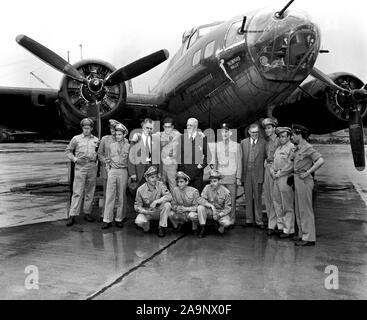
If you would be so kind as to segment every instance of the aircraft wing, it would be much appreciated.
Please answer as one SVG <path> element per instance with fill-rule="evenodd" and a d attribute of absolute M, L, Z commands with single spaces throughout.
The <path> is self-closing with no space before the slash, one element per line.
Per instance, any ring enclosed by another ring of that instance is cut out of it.
<path fill-rule="evenodd" d="M 325 134 L 348 128 L 349 112 L 349 101 L 339 92 L 335 90 L 320 80 L 315 79 L 305 83 L 292 93 L 292 95 L 282 103 L 274 107 L 271 114 L 278 119 L 281 126 L 289 126 L 293 123 L 299 123 L 309 128 L 312 133 L 319 134 Z M 363 82 L 352 74 L 346 73 L 335 73 L 328 76 L 336 83 L 352 89 L 358 89 L 363 87 Z M 367 101 L 361 101 L 358 105 L 364 126 L 367 126 Z"/>
<path fill-rule="evenodd" d="M 58 96 L 58 90 L 54 89 L 41 89 L 18 87 L 0 87 L 0 106 L 1 110 L 0 125 L 2 128 L 3 137 L 7 135 L 7 131 L 12 134 L 18 132 L 30 132 L 33 134 L 39 133 L 41 137 L 59 137 L 62 127 L 61 117 L 59 116 L 57 104 Z"/>

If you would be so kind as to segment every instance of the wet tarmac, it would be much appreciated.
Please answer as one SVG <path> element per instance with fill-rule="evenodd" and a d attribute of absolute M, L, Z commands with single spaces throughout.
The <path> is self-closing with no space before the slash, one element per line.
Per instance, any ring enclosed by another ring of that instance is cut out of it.
<path fill-rule="evenodd" d="M 327 163 L 317 172 L 318 188 L 314 203 L 317 229 L 317 243 L 315 247 L 295 247 L 292 241 L 267 236 L 260 229 L 236 227 L 223 236 L 213 233 L 202 239 L 183 233 L 175 234 L 169 230 L 166 238 L 158 238 L 154 230 L 146 235 L 135 229 L 133 222 L 133 211 L 129 209 L 129 218 L 123 229 L 113 228 L 102 232 L 100 222 L 88 223 L 79 218 L 78 223 L 70 228 L 65 227 L 68 198 L 67 177 L 68 169 L 63 152 L 65 144 L 2 144 L 0 151 L 0 299 L 338 299 L 367 299 L 367 171 L 358 172 L 353 168 L 349 145 L 318 145 L 317 148 L 323 155 Z M 27 289 L 27 266 L 37 266 L 39 277 L 39 289 Z M 329 274 L 324 271 L 334 265 L 338 270 L 338 290 L 325 288 Z M 243 217 L 243 207 L 238 212 L 240 223 Z M 99 208 L 95 205 L 94 216 L 99 216 Z M 239 206 L 244 201 L 241 196 L 238 201 Z"/>

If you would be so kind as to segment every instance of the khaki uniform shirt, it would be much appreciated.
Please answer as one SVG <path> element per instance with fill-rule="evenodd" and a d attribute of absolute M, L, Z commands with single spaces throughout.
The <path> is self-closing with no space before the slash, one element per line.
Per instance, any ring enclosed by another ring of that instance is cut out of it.
<path fill-rule="evenodd" d="M 298 145 L 294 153 L 294 170 L 296 174 L 298 174 L 304 172 L 308 170 L 312 167 L 313 163 L 317 161 L 318 159 L 322 157 L 320 153 L 314 149 L 312 145 L 305 141 L 305 142 L 300 145 Z"/>
<path fill-rule="evenodd" d="M 90 162 L 96 162 L 97 158 L 97 154 L 96 150 L 98 146 L 99 139 L 93 135 L 87 136 L 83 134 L 78 135 L 74 136 L 66 148 L 66 155 L 70 160 L 75 162 L 76 159 L 81 159 L 87 163 Z M 72 154 L 75 150 L 75 156 Z"/>
<path fill-rule="evenodd" d="M 231 198 L 229 190 L 225 187 L 223 185 L 219 184 L 217 188 L 214 191 L 210 185 L 206 185 L 203 191 L 202 192 L 201 197 L 199 200 L 199 204 L 204 205 L 208 204 L 209 203 L 214 205 L 220 217 L 221 216 L 222 217 L 231 213 Z"/>
<path fill-rule="evenodd" d="M 235 184 L 237 179 L 241 179 L 242 175 L 242 150 L 239 144 L 229 139 L 229 142 L 219 141 L 216 145 L 216 153 L 215 151 L 216 159 L 216 169 L 222 174 L 223 178 L 221 182 L 223 184 Z"/>
<path fill-rule="evenodd" d="M 109 164 L 110 167 L 115 168 L 127 168 L 128 166 L 128 161 L 130 144 L 129 144 L 127 139 L 125 137 L 121 142 L 117 142 L 117 141 L 111 143 L 109 149 L 108 153 L 107 158 L 111 160 Z"/>
<path fill-rule="evenodd" d="M 289 141 L 284 145 L 280 145 L 276 150 L 274 154 L 274 161 L 271 167 L 271 168 L 275 173 L 279 173 L 280 176 L 284 176 L 290 174 L 293 170 L 293 162 L 292 162 L 294 154 L 295 146 Z"/>
<path fill-rule="evenodd" d="M 175 187 L 172 194 L 172 211 L 176 211 L 178 206 L 182 206 L 186 208 L 190 208 L 191 213 L 192 212 L 196 212 L 197 211 L 198 201 L 200 197 L 198 189 L 188 186 L 182 190 L 181 191 L 179 187 Z"/>
<path fill-rule="evenodd" d="M 164 197 L 164 201 L 168 202 L 172 200 L 172 197 L 165 184 L 158 180 L 155 186 L 150 186 L 147 182 L 142 185 L 137 190 L 135 201 L 134 208 L 137 213 L 141 213 L 143 209 L 147 209 L 153 201 L 157 200 Z"/>
<path fill-rule="evenodd" d="M 270 136 L 266 143 L 266 157 L 267 155 L 266 162 L 268 163 L 272 163 L 274 160 L 274 155 L 275 151 L 280 145 L 279 139 L 275 134 L 271 136 Z"/>
<path fill-rule="evenodd" d="M 104 164 L 106 163 L 106 158 L 108 154 L 111 143 L 116 141 L 115 137 L 112 135 L 105 135 L 107 136 L 103 136 L 100 142 L 100 144 L 97 152 L 99 160 Z"/>

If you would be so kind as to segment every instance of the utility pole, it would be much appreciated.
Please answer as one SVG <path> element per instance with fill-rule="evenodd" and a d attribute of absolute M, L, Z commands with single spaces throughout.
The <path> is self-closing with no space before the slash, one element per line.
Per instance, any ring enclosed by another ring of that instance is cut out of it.
<path fill-rule="evenodd" d="M 82 44 L 79 45 L 80 49 L 80 59 L 82 60 L 83 59 L 82 48 Z"/>
<path fill-rule="evenodd" d="M 70 62 L 70 51 L 67 51 L 67 60 L 69 64 Z"/>

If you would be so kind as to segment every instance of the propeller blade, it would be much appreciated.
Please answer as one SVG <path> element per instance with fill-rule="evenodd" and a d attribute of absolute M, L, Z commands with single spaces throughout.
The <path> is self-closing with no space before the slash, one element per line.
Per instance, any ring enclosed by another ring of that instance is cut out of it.
<path fill-rule="evenodd" d="M 337 85 L 330 77 L 325 74 L 320 70 L 314 67 L 313 68 L 311 71 L 311 75 L 315 78 L 327 84 L 331 87 L 336 90 L 339 90 L 346 93 L 349 93 L 349 91 Z"/>
<path fill-rule="evenodd" d="M 362 119 L 360 111 L 356 110 L 350 110 L 349 115 L 349 130 L 350 142 L 353 156 L 354 164 L 357 170 L 360 171 L 364 170 L 365 166 L 365 155 L 364 136 Z"/>
<path fill-rule="evenodd" d="M 94 127 L 97 131 L 97 135 L 100 140 L 101 138 L 101 119 L 100 108 L 100 104 L 97 100 L 96 102 L 91 102 L 88 106 L 87 113 L 87 117 L 91 118 L 94 122 L 95 120 L 95 125 Z"/>
<path fill-rule="evenodd" d="M 164 49 L 151 54 L 133 62 L 115 71 L 108 76 L 105 80 L 105 86 L 112 86 L 123 82 L 133 78 L 142 74 L 148 71 L 168 59 L 169 55 L 168 51 Z"/>
<path fill-rule="evenodd" d="M 70 64 L 61 57 L 49 49 L 42 45 L 36 41 L 26 36 L 21 34 L 16 37 L 17 43 L 26 49 L 51 66 L 57 70 L 74 79 L 81 82 L 86 82 L 86 80 L 77 69 L 76 69 Z"/>

